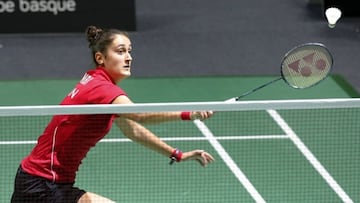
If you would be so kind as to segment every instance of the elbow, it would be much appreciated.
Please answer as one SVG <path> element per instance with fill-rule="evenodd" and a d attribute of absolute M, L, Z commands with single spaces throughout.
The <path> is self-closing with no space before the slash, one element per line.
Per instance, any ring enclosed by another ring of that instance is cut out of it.
<path fill-rule="evenodd" d="M 119 128 L 123 133 L 125 136 L 132 140 L 136 141 L 141 139 L 141 128 L 139 124 L 135 121 L 132 119 L 124 118 L 124 117 L 122 118 L 118 118 L 116 121 L 116 123 Z"/>
<path fill-rule="evenodd" d="M 139 123 L 143 123 L 147 121 L 146 120 L 145 116 L 144 116 L 141 114 L 120 114 L 122 115 L 118 115 L 122 118 L 126 118 L 134 121 Z"/>

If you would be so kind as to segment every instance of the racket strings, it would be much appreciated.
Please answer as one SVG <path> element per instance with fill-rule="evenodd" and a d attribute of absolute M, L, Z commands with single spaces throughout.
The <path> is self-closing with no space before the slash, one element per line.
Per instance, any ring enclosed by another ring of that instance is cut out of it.
<path fill-rule="evenodd" d="M 305 46 L 297 49 L 287 55 L 284 59 L 282 65 L 282 75 L 284 80 L 291 86 L 295 88 L 306 88 L 314 85 L 326 78 L 330 71 L 332 66 L 332 57 L 328 53 L 326 49 L 322 47 L 311 47 Z"/>

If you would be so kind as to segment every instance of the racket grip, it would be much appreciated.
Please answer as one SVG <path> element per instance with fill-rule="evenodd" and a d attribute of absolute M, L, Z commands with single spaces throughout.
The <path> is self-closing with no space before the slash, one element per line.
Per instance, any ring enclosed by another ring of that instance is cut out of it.
<path fill-rule="evenodd" d="M 238 101 L 238 98 L 236 97 L 232 98 L 231 98 L 227 100 L 224 101 L 226 102 L 234 102 Z"/>

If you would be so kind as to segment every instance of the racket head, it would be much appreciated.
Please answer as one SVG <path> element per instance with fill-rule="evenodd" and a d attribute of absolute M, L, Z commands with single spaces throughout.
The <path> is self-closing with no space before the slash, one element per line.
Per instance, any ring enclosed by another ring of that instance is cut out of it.
<path fill-rule="evenodd" d="M 291 87 L 300 89 L 307 88 L 313 86 L 317 84 L 326 78 L 330 73 L 333 66 L 333 58 L 326 46 L 320 43 L 308 43 L 299 45 L 287 52 L 282 61 L 281 66 L 281 76 L 284 81 Z"/>

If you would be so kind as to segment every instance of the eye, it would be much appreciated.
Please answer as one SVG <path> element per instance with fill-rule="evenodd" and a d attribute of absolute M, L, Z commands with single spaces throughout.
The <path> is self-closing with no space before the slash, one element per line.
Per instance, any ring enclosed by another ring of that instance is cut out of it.
<path fill-rule="evenodd" d="M 122 54 L 126 52 L 126 50 L 124 49 L 120 49 L 116 51 L 120 54 Z"/>
<path fill-rule="evenodd" d="M 121 47 L 115 50 L 118 54 L 122 55 L 128 53 L 130 54 L 132 50 L 131 48 L 127 49 L 125 47 Z"/>

